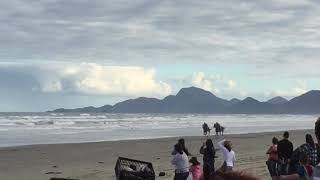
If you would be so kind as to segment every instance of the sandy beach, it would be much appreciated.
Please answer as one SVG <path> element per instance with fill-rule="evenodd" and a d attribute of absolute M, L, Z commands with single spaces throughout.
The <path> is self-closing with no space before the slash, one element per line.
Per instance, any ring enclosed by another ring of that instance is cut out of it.
<path fill-rule="evenodd" d="M 54 177 L 65 177 L 84 180 L 110 180 L 115 179 L 114 172 L 114 168 L 117 157 L 121 156 L 136 159 L 152 162 L 157 176 L 162 171 L 166 172 L 166 176 L 156 178 L 160 180 L 168 180 L 173 178 L 173 167 L 170 163 L 171 159 L 171 153 L 173 146 L 177 141 L 179 137 L 174 138 L 153 139 L 145 140 L 135 140 L 125 141 L 69 144 L 36 145 L 15 147 L 3 148 L 0 149 L 0 180 L 18 180 L 22 179 L 29 180 L 45 180 Z M 269 179 L 267 170 L 265 164 L 266 157 L 265 152 L 270 143 L 273 136 L 281 138 L 283 132 L 277 132 L 273 133 L 263 133 L 239 135 L 228 135 L 224 137 L 233 142 L 234 149 L 237 155 L 236 168 L 247 171 L 264 179 Z M 202 157 L 199 153 L 199 148 L 207 137 L 184 137 L 186 141 L 186 145 L 190 152 L 196 156 L 202 161 Z M 291 139 L 296 147 L 304 142 L 304 136 L 307 132 L 313 134 L 312 130 L 301 130 L 299 131 L 290 131 Z M 216 167 L 221 166 L 221 155 L 219 151 Z M 214 143 L 218 142 L 223 137 L 212 137 Z"/>

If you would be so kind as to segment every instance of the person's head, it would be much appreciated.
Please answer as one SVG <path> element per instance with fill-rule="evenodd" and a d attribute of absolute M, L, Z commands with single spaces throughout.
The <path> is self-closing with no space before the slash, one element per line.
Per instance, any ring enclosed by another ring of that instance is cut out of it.
<path fill-rule="evenodd" d="M 200 162 L 198 162 L 197 157 L 192 157 L 189 161 L 193 166 L 200 165 Z"/>
<path fill-rule="evenodd" d="M 273 137 L 272 142 L 274 145 L 278 144 L 278 139 L 275 137 Z"/>
<path fill-rule="evenodd" d="M 205 145 L 206 143 L 206 148 L 209 149 L 213 149 L 214 147 L 213 143 L 211 139 L 207 139 Z"/>
<path fill-rule="evenodd" d="M 308 160 L 308 155 L 304 153 L 303 153 L 301 154 L 300 154 L 299 158 L 299 162 L 303 165 L 304 165 L 308 164 L 309 158 Z"/>
<path fill-rule="evenodd" d="M 181 143 L 180 145 L 179 143 L 174 146 L 175 152 L 176 150 L 179 154 L 183 154 L 183 149 L 181 145 Z"/>
<path fill-rule="evenodd" d="M 314 141 L 312 135 L 308 134 L 307 133 L 305 137 L 306 139 L 306 143 L 312 146 L 314 146 Z"/>
<path fill-rule="evenodd" d="M 229 153 L 232 149 L 232 145 L 231 141 L 225 141 L 224 144 L 225 148 L 228 149 Z"/>
<path fill-rule="evenodd" d="M 316 122 L 315 125 L 315 135 L 319 143 L 320 141 L 320 117 L 319 117 Z"/>
<path fill-rule="evenodd" d="M 185 146 L 185 140 L 182 138 L 178 140 L 178 145 L 179 143 L 182 147 L 183 149 Z"/>
<path fill-rule="evenodd" d="M 288 139 L 289 137 L 289 132 L 287 131 L 285 131 L 283 135 L 284 140 L 285 139 Z"/>

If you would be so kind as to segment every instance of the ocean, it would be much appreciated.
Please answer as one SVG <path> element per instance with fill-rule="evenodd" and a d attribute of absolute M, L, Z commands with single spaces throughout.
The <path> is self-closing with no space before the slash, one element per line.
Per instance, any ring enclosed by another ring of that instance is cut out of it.
<path fill-rule="evenodd" d="M 211 128 L 215 122 L 219 122 L 222 126 L 226 127 L 225 134 L 238 134 L 262 132 L 267 132 L 304 129 L 310 129 L 314 127 L 314 123 L 318 116 L 316 115 L 239 115 L 219 115 L 197 114 L 79 114 L 39 113 L 0 113 L 0 147 L 4 147 L 24 145 L 39 144 L 72 143 L 123 140 L 186 136 L 202 136 L 202 123 L 207 122 Z"/>

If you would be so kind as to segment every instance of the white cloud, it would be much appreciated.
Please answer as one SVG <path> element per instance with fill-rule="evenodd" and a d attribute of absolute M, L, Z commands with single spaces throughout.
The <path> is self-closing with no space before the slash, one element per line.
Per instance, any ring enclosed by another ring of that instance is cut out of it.
<path fill-rule="evenodd" d="M 229 80 L 228 82 L 228 86 L 231 90 L 232 89 L 236 87 L 236 82 L 233 80 Z"/>
<path fill-rule="evenodd" d="M 33 67 L 35 70 L 33 74 L 39 83 L 39 89 L 44 92 L 49 92 L 53 93 L 58 92 L 67 92 L 97 95 L 124 96 L 145 96 L 160 97 L 168 95 L 171 93 L 171 88 L 169 84 L 155 79 L 155 69 L 148 69 L 141 67 L 137 67 L 105 66 L 93 63 L 81 63 L 80 65 L 72 64 L 57 64 L 53 66 L 46 66 L 42 65 Z"/>
<path fill-rule="evenodd" d="M 63 90 L 62 83 L 59 81 L 49 81 L 47 82 L 41 85 L 44 85 L 41 87 L 43 92 L 61 92 Z"/>
<path fill-rule="evenodd" d="M 191 81 L 192 85 L 206 90 L 209 91 L 219 93 L 219 89 L 215 88 L 211 79 L 208 79 L 203 72 L 197 72 L 199 73 L 195 73 L 192 77 L 192 80 Z"/>
<path fill-rule="evenodd" d="M 210 91 L 214 93 L 219 93 L 223 91 L 225 93 L 227 90 L 228 92 L 233 91 L 233 90 L 237 85 L 237 84 L 234 80 L 228 79 L 220 75 L 206 75 L 205 73 L 201 72 L 196 72 L 198 73 L 194 73 L 191 79 L 191 85 Z"/>
<path fill-rule="evenodd" d="M 290 97 L 294 97 L 299 96 L 307 92 L 308 90 L 306 82 L 302 81 L 298 81 L 296 86 L 293 88 L 289 90 L 281 90 L 269 91 L 265 93 L 265 97 L 273 97 L 277 96 Z"/>

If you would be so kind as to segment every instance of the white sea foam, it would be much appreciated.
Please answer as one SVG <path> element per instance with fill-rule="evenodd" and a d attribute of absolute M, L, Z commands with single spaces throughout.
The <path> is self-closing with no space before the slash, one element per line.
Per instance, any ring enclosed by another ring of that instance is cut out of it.
<path fill-rule="evenodd" d="M 308 129 L 312 128 L 317 117 L 316 115 L 245 115 L 241 114 L 237 115 L 217 115 L 195 114 L 55 114 L 11 114 L 2 113 L 0 116 L 0 146 L 11 146 L 28 144 L 51 143 L 82 142 L 86 142 L 108 140 L 117 140 L 151 138 L 182 136 L 195 136 L 203 134 L 201 129 L 202 123 L 206 122 L 212 127 L 215 122 L 219 122 L 226 127 L 226 133 L 240 134 L 244 133 L 263 132 L 302 129 Z"/>

